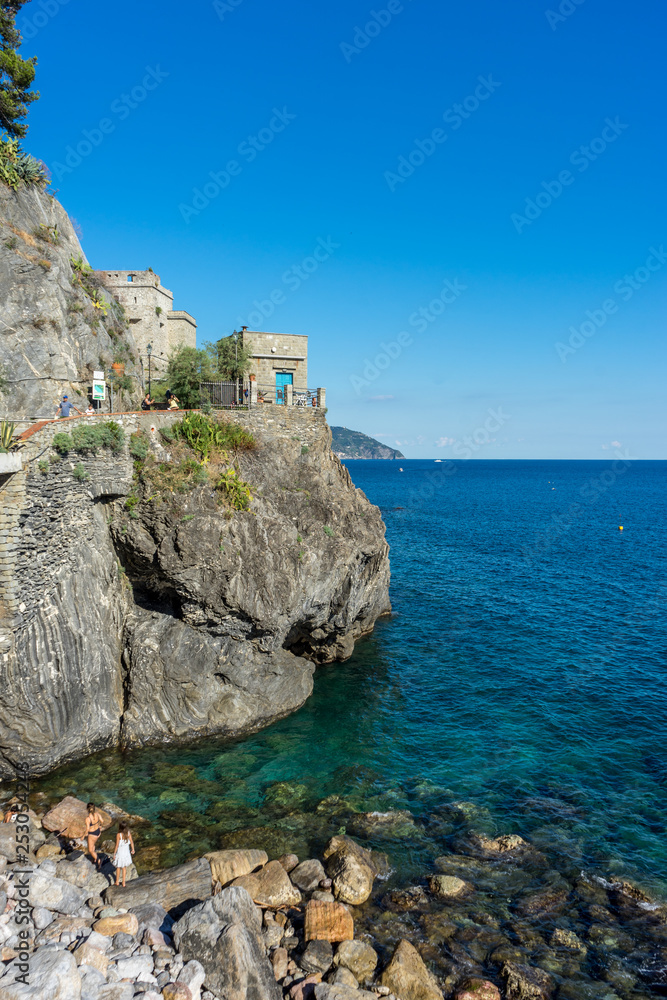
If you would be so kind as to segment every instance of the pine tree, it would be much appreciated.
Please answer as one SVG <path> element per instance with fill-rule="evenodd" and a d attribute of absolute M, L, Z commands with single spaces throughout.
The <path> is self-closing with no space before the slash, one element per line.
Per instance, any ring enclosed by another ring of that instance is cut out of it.
<path fill-rule="evenodd" d="M 39 98 L 39 93 L 30 91 L 35 75 L 36 57 L 25 60 L 17 52 L 22 40 L 16 25 L 16 17 L 26 0 L 1 0 L 0 7 L 0 125 L 11 138 L 23 138 L 27 131 L 27 126 L 23 120 L 27 115 L 29 105 Z"/>

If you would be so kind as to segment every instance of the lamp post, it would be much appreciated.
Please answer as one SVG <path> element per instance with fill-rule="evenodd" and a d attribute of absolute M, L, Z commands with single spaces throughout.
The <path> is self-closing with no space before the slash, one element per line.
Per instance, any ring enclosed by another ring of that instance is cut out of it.
<path fill-rule="evenodd" d="M 240 402 L 239 396 L 238 373 L 238 333 L 235 329 L 233 333 L 233 338 L 235 342 L 235 370 L 236 392 L 236 402 L 238 406 Z"/>
<path fill-rule="evenodd" d="M 151 366 L 152 344 L 148 343 L 146 347 L 146 350 L 148 358 L 148 388 L 149 400 L 151 397 Z"/>

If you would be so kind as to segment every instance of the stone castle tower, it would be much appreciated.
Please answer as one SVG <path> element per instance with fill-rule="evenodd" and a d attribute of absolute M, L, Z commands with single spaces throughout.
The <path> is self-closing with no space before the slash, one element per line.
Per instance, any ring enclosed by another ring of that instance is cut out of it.
<path fill-rule="evenodd" d="M 180 344 L 195 347 L 197 325 L 195 319 L 185 311 L 173 309 L 173 293 L 161 284 L 160 277 L 151 270 L 143 271 L 97 271 L 98 275 L 103 283 L 124 306 L 134 338 L 141 355 L 145 357 L 147 344 L 152 344 L 152 355 L 158 369 L 162 368 L 161 361 L 165 364 L 172 349 Z"/>

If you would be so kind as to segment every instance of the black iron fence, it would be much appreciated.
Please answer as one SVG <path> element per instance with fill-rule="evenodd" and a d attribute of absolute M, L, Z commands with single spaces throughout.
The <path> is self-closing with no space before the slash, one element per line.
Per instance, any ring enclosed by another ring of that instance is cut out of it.
<path fill-rule="evenodd" d="M 240 382 L 208 382 L 200 384 L 201 401 L 210 403 L 213 408 L 246 408 L 259 405 L 289 405 L 305 408 L 315 408 L 321 405 L 323 389 L 305 389 L 297 388 L 292 385 Z"/>

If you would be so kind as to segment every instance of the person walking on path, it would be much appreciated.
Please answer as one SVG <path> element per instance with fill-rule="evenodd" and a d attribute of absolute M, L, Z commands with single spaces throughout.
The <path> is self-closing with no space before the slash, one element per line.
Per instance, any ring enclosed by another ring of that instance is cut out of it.
<path fill-rule="evenodd" d="M 69 399 L 67 395 L 64 395 L 57 409 L 56 414 L 57 418 L 69 418 L 71 409 L 76 410 L 79 415 L 83 415 L 81 410 L 78 409 Z"/>
<path fill-rule="evenodd" d="M 97 810 L 96 805 L 92 802 L 87 803 L 86 828 L 86 833 L 88 846 L 88 850 L 97 869 L 100 870 L 99 857 L 96 851 L 96 844 L 101 834 L 102 824 L 102 818 Z"/>
<path fill-rule="evenodd" d="M 127 824 L 122 821 L 119 825 L 115 848 L 114 863 L 116 870 L 116 886 L 120 885 L 120 877 L 122 869 L 122 884 L 125 888 L 126 880 L 126 870 L 132 863 L 132 855 L 134 855 L 135 851 L 132 835 Z"/>

